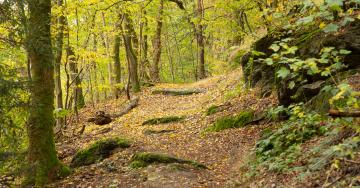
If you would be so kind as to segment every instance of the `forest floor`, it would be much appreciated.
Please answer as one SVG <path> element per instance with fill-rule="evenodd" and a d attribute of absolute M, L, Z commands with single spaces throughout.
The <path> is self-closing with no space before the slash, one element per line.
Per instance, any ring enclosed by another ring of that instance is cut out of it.
<path fill-rule="evenodd" d="M 221 187 L 234 185 L 231 180 L 239 175 L 239 169 L 253 148 L 261 132 L 267 125 L 250 125 L 244 128 L 230 129 L 215 133 L 205 133 L 204 129 L 214 123 L 217 118 L 229 115 L 233 115 L 250 108 L 256 111 L 262 111 L 276 103 L 276 99 L 272 96 L 260 100 L 256 90 L 247 90 L 239 88 L 241 81 L 241 71 L 237 70 L 225 76 L 217 76 L 192 84 L 160 84 L 150 88 L 146 88 L 138 94 L 140 98 L 139 105 L 127 114 L 106 125 L 101 126 L 85 122 L 87 118 L 92 116 L 96 111 L 101 110 L 111 114 L 120 109 L 126 102 L 126 98 L 108 101 L 98 104 L 94 107 L 87 107 L 80 112 L 78 123 L 73 123 L 68 127 L 69 133 L 56 144 L 60 159 L 68 165 L 77 151 L 100 139 L 117 136 L 130 139 L 134 142 L 130 148 L 115 150 L 111 156 L 99 163 L 74 169 L 72 175 L 49 186 L 52 187 L 159 187 L 163 188 L 170 187 Z M 139 151 L 154 152 L 168 154 L 179 158 L 193 160 L 205 164 L 209 169 L 185 168 L 177 168 L 172 165 L 156 164 L 140 169 L 129 169 L 129 161 L 132 155 Z M 197 88 L 206 89 L 205 93 L 183 96 L 167 96 L 158 94 L 154 95 L 150 93 L 156 88 Z M 163 116 L 186 116 L 184 120 L 179 122 L 159 125 L 148 125 L 142 126 L 143 121 L 153 118 L 165 117 Z M 206 110 L 213 105 L 220 105 L 225 103 L 229 104 L 225 110 L 209 116 L 205 115 Z M 158 134 L 144 134 L 144 130 L 173 130 L 173 132 Z M 84 134 L 76 134 L 84 125 L 85 129 Z"/>

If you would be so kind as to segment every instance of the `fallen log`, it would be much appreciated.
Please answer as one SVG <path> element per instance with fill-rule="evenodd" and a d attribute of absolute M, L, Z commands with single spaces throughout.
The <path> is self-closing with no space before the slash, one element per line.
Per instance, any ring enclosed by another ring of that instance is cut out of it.
<path fill-rule="evenodd" d="M 122 111 L 115 113 L 112 115 L 111 114 L 111 118 L 118 118 L 126 114 L 138 105 L 139 101 L 139 97 L 136 97 L 130 100 L 130 101 L 125 107 Z"/>
<path fill-rule="evenodd" d="M 118 118 L 126 114 L 138 105 L 139 101 L 139 97 L 136 97 L 129 101 L 129 102 L 121 111 L 110 115 L 105 113 L 104 111 L 97 111 L 94 117 L 89 118 L 87 121 L 88 122 L 93 122 L 97 125 L 105 125 L 110 123 L 114 120 L 112 119 Z"/>
<path fill-rule="evenodd" d="M 152 94 L 156 94 L 169 95 L 174 96 L 189 95 L 203 93 L 207 90 L 201 89 L 157 89 L 159 90 L 154 90 L 153 89 Z"/>
<path fill-rule="evenodd" d="M 360 111 L 343 111 L 332 109 L 329 110 L 329 115 L 333 117 L 360 117 Z"/>

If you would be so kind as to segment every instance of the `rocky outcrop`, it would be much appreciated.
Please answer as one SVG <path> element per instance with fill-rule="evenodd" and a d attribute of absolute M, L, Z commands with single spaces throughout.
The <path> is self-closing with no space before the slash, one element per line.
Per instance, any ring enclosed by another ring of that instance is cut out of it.
<path fill-rule="evenodd" d="M 305 31 L 300 31 L 289 35 L 287 31 L 280 31 L 271 33 L 256 42 L 252 47 L 252 51 L 246 54 L 242 57 L 241 64 L 243 69 L 244 79 L 248 86 L 253 87 L 258 86 L 262 87 L 262 95 L 270 91 L 275 88 L 277 92 L 280 105 L 288 106 L 292 103 L 309 101 L 313 97 L 318 94 L 322 85 L 329 77 L 313 76 L 309 76 L 305 74 L 305 78 L 308 82 L 301 85 L 297 85 L 291 89 L 288 86 L 289 80 L 281 80 L 276 77 L 276 69 L 263 62 L 263 59 L 270 57 L 273 52 L 269 48 L 274 42 L 288 37 L 295 38 L 291 45 L 296 45 L 299 49 L 295 55 L 303 59 L 311 57 L 318 57 L 320 51 L 325 47 L 333 47 L 350 51 L 353 52 L 346 56 L 343 63 L 348 67 L 343 70 L 355 69 L 359 67 L 360 51 L 360 21 L 358 20 L 349 25 L 342 31 L 335 34 L 328 34 L 323 32 L 317 28 L 311 28 Z"/>

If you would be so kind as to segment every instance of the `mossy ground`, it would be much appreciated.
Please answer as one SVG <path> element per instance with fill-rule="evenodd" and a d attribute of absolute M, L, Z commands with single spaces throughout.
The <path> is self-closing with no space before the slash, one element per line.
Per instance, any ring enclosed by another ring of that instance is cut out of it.
<path fill-rule="evenodd" d="M 148 120 L 143 122 L 142 125 L 149 125 L 164 124 L 173 122 L 177 122 L 181 121 L 185 119 L 185 117 L 177 116 L 170 116 L 166 117 L 150 119 Z"/>
<path fill-rule="evenodd" d="M 157 153 L 144 152 L 141 152 L 137 153 L 132 157 L 131 162 L 129 166 L 134 169 L 145 167 L 151 164 L 156 163 L 160 163 L 169 164 L 173 163 L 184 164 L 188 164 L 194 167 L 199 168 L 208 168 L 203 164 L 199 163 L 195 161 L 187 160 L 182 159 L 170 156 L 165 154 Z"/>
<path fill-rule="evenodd" d="M 209 127 L 204 131 L 209 132 L 218 132 L 226 129 L 235 128 L 239 128 L 245 126 L 253 120 L 254 116 L 254 111 L 250 110 L 246 110 L 238 114 L 237 116 L 233 117 L 232 116 L 228 117 L 224 117 L 217 120 L 212 126 Z"/>
<path fill-rule="evenodd" d="M 98 141 L 86 148 L 77 152 L 71 163 L 70 167 L 76 167 L 88 165 L 95 163 L 104 159 L 111 155 L 111 151 L 112 151 L 117 148 L 127 148 L 131 146 L 131 142 L 129 140 L 122 138 L 117 137 L 113 138 L 110 138 Z"/>

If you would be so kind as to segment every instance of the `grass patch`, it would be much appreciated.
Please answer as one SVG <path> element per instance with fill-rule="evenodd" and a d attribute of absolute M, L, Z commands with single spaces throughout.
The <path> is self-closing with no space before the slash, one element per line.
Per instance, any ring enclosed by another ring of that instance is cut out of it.
<path fill-rule="evenodd" d="M 97 141 L 93 144 L 88 147 L 77 152 L 75 156 L 72 160 L 70 166 L 73 167 L 77 167 L 89 165 L 101 161 L 106 158 L 110 156 L 112 151 L 117 148 L 127 148 L 131 146 L 131 142 L 128 140 L 123 138 L 115 137 Z"/>
<path fill-rule="evenodd" d="M 197 161 L 186 160 L 170 156 L 165 154 L 157 153 L 143 152 L 139 152 L 134 155 L 131 159 L 130 168 L 136 169 L 145 167 L 151 164 L 158 163 L 169 164 L 174 163 L 183 164 L 187 164 L 197 168 L 202 168 L 206 169 L 207 167 L 203 164 L 196 162 Z"/>
<path fill-rule="evenodd" d="M 254 111 L 250 110 L 246 110 L 238 114 L 237 116 L 233 117 L 232 116 L 228 117 L 224 117 L 217 120 L 212 126 L 208 127 L 205 131 L 210 132 L 218 132 L 227 129 L 234 128 L 238 128 L 246 126 L 249 123 L 253 120 L 254 116 Z"/>
<path fill-rule="evenodd" d="M 167 116 L 169 117 L 156 118 L 148 120 L 142 123 L 142 125 L 149 125 L 164 124 L 173 122 L 177 122 L 181 121 L 185 119 L 184 117 L 176 116 Z"/>
<path fill-rule="evenodd" d="M 205 114 L 207 115 L 205 116 L 209 116 L 218 112 L 219 110 L 219 106 L 213 105 L 212 106 L 208 108 Z"/>

